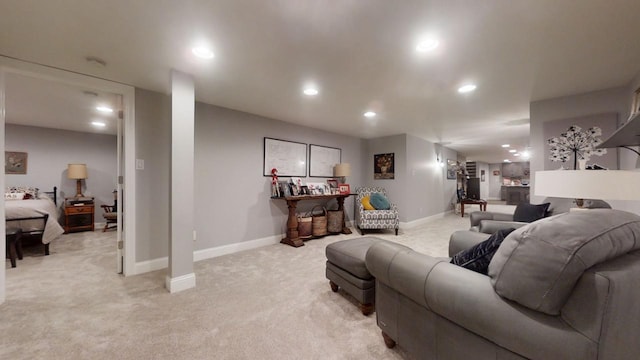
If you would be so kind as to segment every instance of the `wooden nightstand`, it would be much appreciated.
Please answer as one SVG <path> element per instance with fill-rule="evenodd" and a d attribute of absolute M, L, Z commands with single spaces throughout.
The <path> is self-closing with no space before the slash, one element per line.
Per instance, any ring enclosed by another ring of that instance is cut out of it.
<path fill-rule="evenodd" d="M 83 231 L 94 231 L 94 198 L 66 198 L 64 206 L 65 222 L 64 227 L 65 233 Z"/>

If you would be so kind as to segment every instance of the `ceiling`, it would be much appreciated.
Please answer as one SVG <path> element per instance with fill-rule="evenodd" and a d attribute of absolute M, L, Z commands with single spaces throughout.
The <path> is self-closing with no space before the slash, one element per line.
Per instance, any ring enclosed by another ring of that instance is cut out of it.
<path fill-rule="evenodd" d="M 142 88 L 169 93 L 171 68 L 194 75 L 197 99 L 203 102 L 321 129 L 367 138 L 406 133 L 452 148 L 473 161 L 500 162 L 507 154 L 499 145 L 507 142 L 521 149 L 528 145 L 529 102 L 629 84 L 640 69 L 640 1 L 614 0 L 559 1 L 555 0 L 464 0 L 415 1 L 361 0 L 270 0 L 182 0 L 94 0 L 86 3 L 72 0 L 44 1 L 27 0 L 0 3 L 0 54 L 129 84 Z M 419 40 L 426 35 L 437 37 L 441 45 L 429 54 L 414 51 Z M 190 49 L 197 45 L 208 45 L 216 55 L 211 61 L 195 58 Z M 467 82 L 477 83 L 477 91 L 459 95 L 457 88 Z M 302 88 L 312 82 L 320 91 L 314 98 L 302 94 Z M 106 68 L 86 61 L 88 55 L 106 60 Z M 372 120 L 362 114 L 371 109 L 379 114 Z"/>

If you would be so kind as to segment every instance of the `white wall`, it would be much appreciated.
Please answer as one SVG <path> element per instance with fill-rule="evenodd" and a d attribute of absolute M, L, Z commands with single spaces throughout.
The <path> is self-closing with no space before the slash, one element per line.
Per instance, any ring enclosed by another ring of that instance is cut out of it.
<path fill-rule="evenodd" d="M 96 214 L 95 219 L 97 223 L 102 221 L 100 205 L 104 204 L 113 205 L 113 191 L 116 187 L 117 167 L 117 137 L 113 135 L 96 134 L 29 126 L 7 124 L 5 128 L 6 135 L 5 139 L 7 151 L 19 151 L 28 153 L 27 168 L 27 175 L 5 175 L 6 186 L 31 186 L 36 187 L 43 191 L 52 191 L 53 186 L 57 186 L 59 191 L 58 195 L 59 199 L 58 204 L 61 205 L 64 198 L 76 195 L 76 180 L 67 179 L 67 164 L 72 163 L 87 163 L 88 179 L 82 181 L 84 195 L 95 197 Z"/>
<path fill-rule="evenodd" d="M 196 104 L 195 171 L 195 222 L 198 235 L 195 249 L 204 249 L 264 238 L 285 233 L 288 210 L 285 200 L 271 199 L 271 177 L 263 175 L 264 137 L 268 137 L 305 143 L 340 148 L 343 161 L 351 164 L 351 176 L 346 179 L 353 191 L 362 184 L 362 169 L 360 160 L 364 145 L 361 139 L 292 124 L 259 116 L 201 103 Z M 348 197 L 345 201 L 347 221 L 353 218 L 353 199 Z M 312 200 L 298 203 L 299 212 L 307 211 L 315 204 Z M 308 178 L 302 182 L 326 182 L 327 178 Z M 333 199 L 328 206 L 334 208 L 338 206 Z M 281 176 L 280 180 L 288 179 Z"/>
<path fill-rule="evenodd" d="M 452 150 L 411 135 L 404 134 L 366 140 L 366 157 L 363 161 L 364 167 L 363 171 L 364 185 L 384 187 L 391 201 L 398 205 L 400 222 L 408 222 L 439 214 L 452 209 L 452 201 L 455 196 L 455 180 L 446 180 L 446 168 L 437 165 L 438 154 L 446 164 L 446 159 L 457 159 L 457 153 Z M 394 153 L 395 163 L 395 178 L 387 180 L 374 180 L 374 154 Z"/>
<path fill-rule="evenodd" d="M 629 115 L 631 92 L 631 85 L 570 96 L 533 102 L 530 105 L 530 143 L 533 155 L 530 161 L 531 167 L 531 203 L 540 203 L 544 197 L 534 195 L 535 181 L 535 172 L 544 169 L 544 146 L 547 146 L 543 134 L 543 123 L 548 121 L 613 112 L 618 113 L 618 123 L 625 122 Z M 631 152 L 625 149 L 618 149 L 620 169 L 630 169 L 637 168 L 637 154 L 632 155 L 626 154 Z M 609 201 L 614 208 L 640 213 L 640 202 L 630 201 Z M 630 184 L 630 186 L 637 186 L 637 184 Z"/>

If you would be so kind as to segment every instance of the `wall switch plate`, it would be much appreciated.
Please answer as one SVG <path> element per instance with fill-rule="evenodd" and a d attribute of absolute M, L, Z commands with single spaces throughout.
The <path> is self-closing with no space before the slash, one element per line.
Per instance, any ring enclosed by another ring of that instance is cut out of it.
<path fill-rule="evenodd" d="M 195 243 L 197 236 L 197 234 L 195 230 L 193 232 L 193 240 Z"/>
<path fill-rule="evenodd" d="M 144 159 L 136 159 L 136 170 L 144 170 Z"/>

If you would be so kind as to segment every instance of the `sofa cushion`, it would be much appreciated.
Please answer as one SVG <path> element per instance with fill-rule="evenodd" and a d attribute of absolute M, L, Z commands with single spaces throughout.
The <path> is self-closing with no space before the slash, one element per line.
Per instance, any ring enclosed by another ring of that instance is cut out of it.
<path fill-rule="evenodd" d="M 513 217 L 513 221 L 520 222 L 525 222 L 530 223 L 538 220 L 544 218 L 546 214 L 549 207 L 550 203 L 545 203 L 537 205 L 526 203 L 519 203 L 516 208 Z"/>
<path fill-rule="evenodd" d="M 450 262 L 476 272 L 483 274 L 487 274 L 489 264 L 495 253 L 506 236 L 516 229 L 513 228 L 499 230 L 492 234 L 488 239 L 477 244 L 465 250 L 461 251 L 453 256 Z"/>
<path fill-rule="evenodd" d="M 370 203 L 370 196 L 366 196 L 361 199 L 361 200 L 364 210 L 375 210 L 375 209 Z"/>
<path fill-rule="evenodd" d="M 489 266 L 489 274 L 493 286 L 498 294 L 532 309 L 552 315 L 558 314 L 584 271 L 594 265 L 617 257 L 640 247 L 640 216 L 620 210 L 592 209 L 594 210 L 570 212 L 537 221 L 516 230 L 505 239 L 494 256 Z"/>
<path fill-rule="evenodd" d="M 370 197 L 370 202 L 373 207 L 377 210 L 389 210 L 391 206 L 389 201 L 383 194 L 379 193 L 372 193 Z"/>

